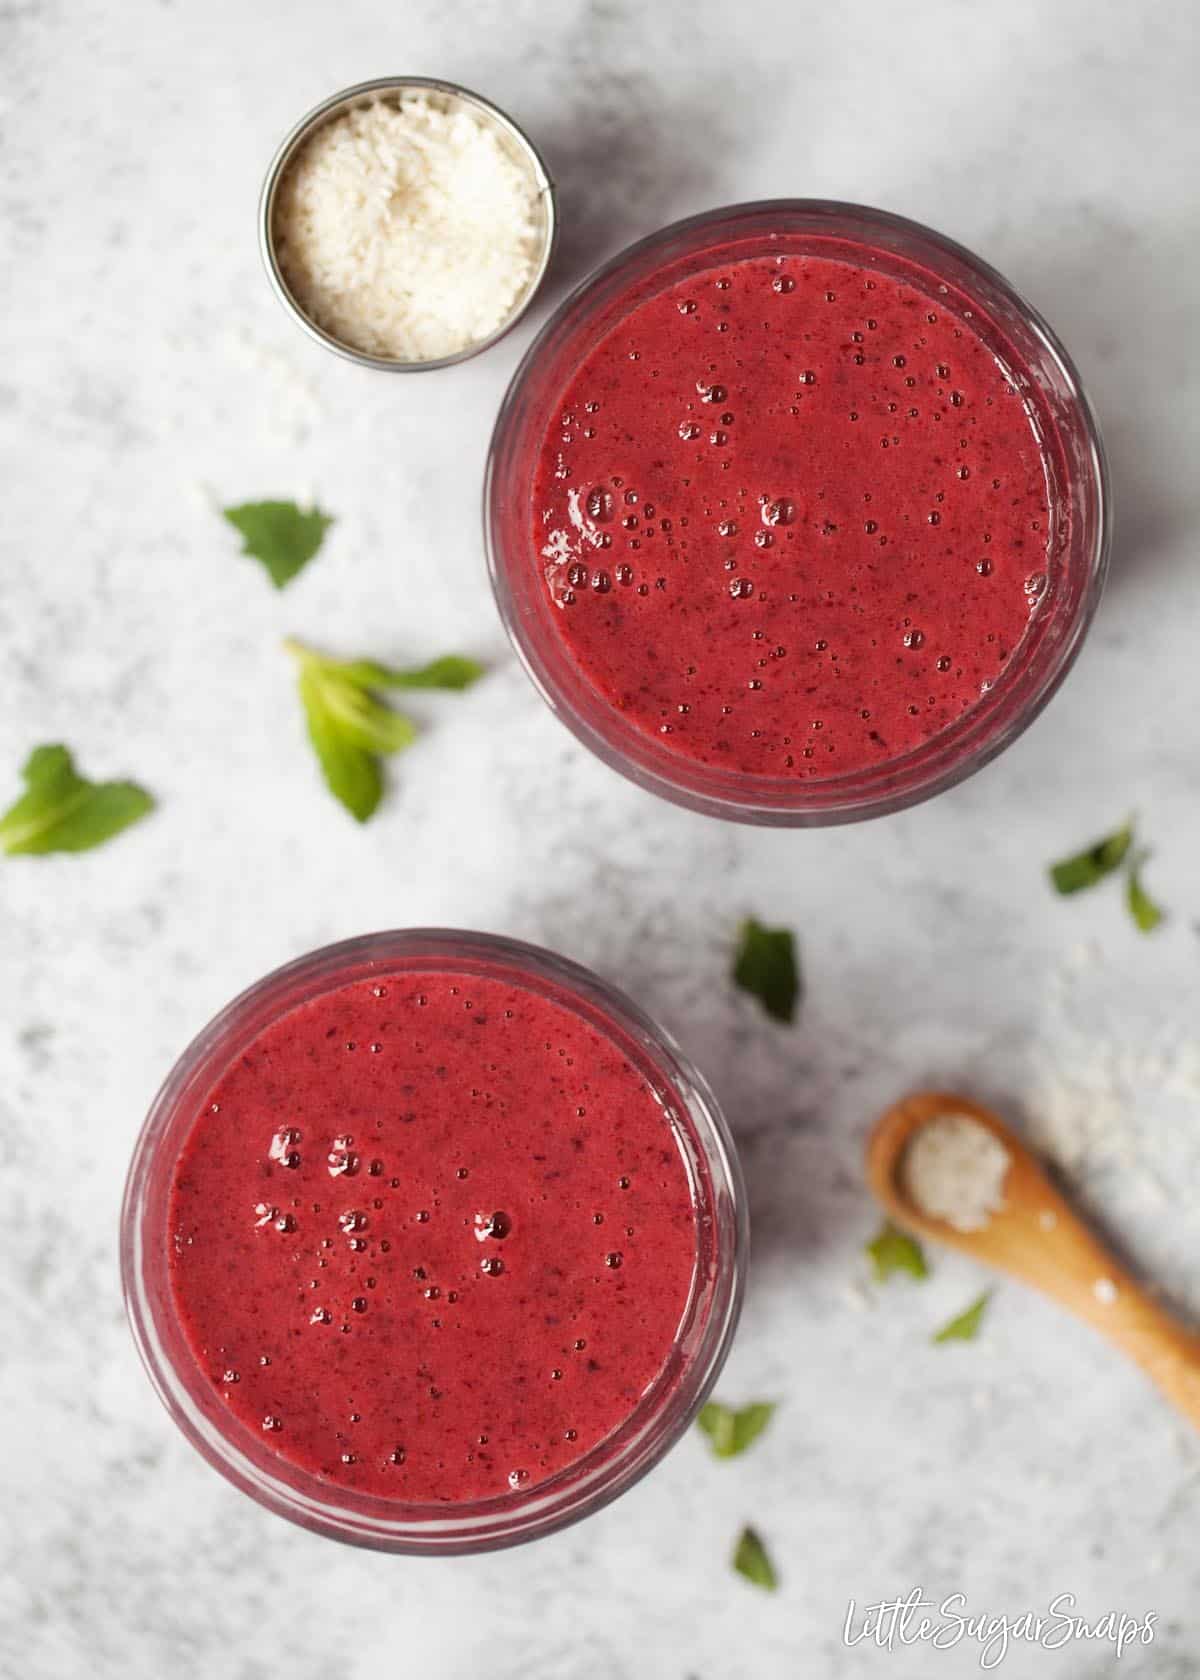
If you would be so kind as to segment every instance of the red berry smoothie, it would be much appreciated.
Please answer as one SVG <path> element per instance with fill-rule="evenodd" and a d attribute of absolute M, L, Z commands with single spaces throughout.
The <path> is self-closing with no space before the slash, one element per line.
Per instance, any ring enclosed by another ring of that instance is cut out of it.
<path fill-rule="evenodd" d="M 1004 674 L 1046 592 L 1052 562 L 1056 441 L 1016 351 L 981 330 L 971 298 L 913 264 L 882 263 L 852 241 L 777 242 L 770 256 L 719 242 L 673 279 L 670 266 L 640 280 L 610 312 L 551 407 L 533 479 L 532 540 L 557 635 L 578 672 L 608 705 L 676 756 L 738 775 L 802 779 L 857 772 L 917 749 L 968 711 Z"/>
<path fill-rule="evenodd" d="M 691 1177 L 668 1113 L 623 1046 L 570 1007 L 509 979 L 453 971 L 380 971 L 312 997 L 264 1026 L 207 1090 L 173 1171 L 168 1213 L 169 1292 L 192 1355 L 234 1422 L 291 1464 L 342 1490 L 416 1503 L 475 1501 L 533 1487 L 585 1454 L 626 1419 L 663 1371 L 693 1290 L 698 1249 Z"/>

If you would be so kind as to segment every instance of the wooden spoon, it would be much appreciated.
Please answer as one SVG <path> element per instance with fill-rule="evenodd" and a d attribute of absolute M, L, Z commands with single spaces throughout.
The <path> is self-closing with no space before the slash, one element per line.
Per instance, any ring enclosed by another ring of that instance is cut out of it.
<path fill-rule="evenodd" d="M 913 1094 L 884 1113 L 873 1130 L 866 1151 L 867 1180 L 873 1192 L 894 1222 L 921 1236 L 949 1245 L 1044 1292 L 1102 1333 L 1145 1372 L 1194 1425 L 1200 1426 L 1200 1337 L 1163 1309 L 1082 1223 L 1018 1136 L 987 1108 L 956 1094 L 932 1091 Z M 967 1232 L 921 1212 L 908 1193 L 901 1170 L 905 1147 L 921 1127 L 933 1119 L 958 1114 L 968 1116 L 990 1131 L 1008 1151 L 1009 1162 L 1002 1189 L 1004 1205 L 979 1229 Z"/>

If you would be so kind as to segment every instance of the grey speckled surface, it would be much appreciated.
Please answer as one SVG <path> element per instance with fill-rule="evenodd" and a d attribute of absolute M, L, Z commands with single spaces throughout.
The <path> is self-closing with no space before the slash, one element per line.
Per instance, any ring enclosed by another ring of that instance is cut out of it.
<path fill-rule="evenodd" d="M 915 0 L 913 4 L 480 0 L 127 4 L 12 0 L 0 6 L 3 105 L 0 426 L 5 464 L 0 585 L 0 796 L 35 741 L 68 739 L 94 774 L 137 774 L 160 795 L 161 815 L 94 855 L 0 865 L 0 1416 L 0 1672 L 30 1680 L 265 1680 L 269 1676 L 716 1680 L 967 1675 L 972 1653 L 842 1648 L 845 1605 L 921 1587 L 1013 1616 L 1071 1590 L 1085 1611 L 1158 1612 L 1159 1637 L 1119 1671 L 1162 1680 L 1194 1674 L 1200 1455 L 1195 1436 L 1091 1336 L 1013 1286 L 1000 1289 L 980 1344 L 933 1350 L 926 1334 L 981 1286 L 966 1262 L 943 1261 L 927 1287 L 862 1290 L 860 1245 L 874 1225 L 857 1167 L 868 1118 L 908 1085 L 960 1080 L 1050 1137 L 1091 1208 L 1180 1301 L 1200 1311 L 1198 814 L 1200 335 L 1195 309 L 1198 15 L 1190 2 Z M 278 310 L 257 267 L 252 217 L 260 170 L 283 128 L 333 87 L 394 68 L 453 76 L 511 106 L 545 146 L 562 183 L 566 238 L 556 286 L 664 219 L 738 197 L 807 194 L 863 198 L 935 223 L 994 260 L 1056 322 L 1079 361 L 1106 423 L 1120 508 L 1114 580 L 1089 644 L 1064 693 L 1002 761 L 933 806 L 863 828 L 802 836 L 739 831 L 657 804 L 582 755 L 538 701 L 507 653 L 484 579 L 476 500 L 490 420 L 527 334 L 455 372 L 409 383 L 358 372 L 312 348 Z M 713 1076 L 743 1142 L 758 1243 L 747 1312 L 722 1392 L 783 1401 L 776 1427 L 744 1462 L 717 1466 L 692 1439 L 617 1507 L 533 1550 L 429 1566 L 349 1552 L 290 1529 L 229 1490 L 175 1434 L 138 1368 L 118 1299 L 114 1233 L 125 1162 L 154 1086 L 191 1033 L 242 984 L 306 947 L 380 925 L 440 920 L 550 942 L 615 979 L 670 1024 Z M 461 646 L 494 660 L 494 675 L 462 701 L 442 703 L 377 822 L 359 833 L 317 788 L 277 641 L 288 631 L 401 657 Z M 1066 905 L 1046 894 L 1041 866 L 1133 806 L 1156 847 L 1153 886 L 1177 914 L 1154 941 L 1132 932 L 1113 893 Z M 320 562 L 281 598 L 232 550 L 212 500 L 312 491 L 342 517 Z M 785 1035 L 758 1021 L 725 983 L 729 928 L 749 908 L 800 928 L 810 993 L 801 1027 Z M 785 1581 L 776 1599 L 756 1597 L 727 1571 L 726 1549 L 747 1516 L 768 1535 Z M 1112 1671 L 1106 1647 L 1012 1652 L 1002 1673 L 1086 1680 Z"/>

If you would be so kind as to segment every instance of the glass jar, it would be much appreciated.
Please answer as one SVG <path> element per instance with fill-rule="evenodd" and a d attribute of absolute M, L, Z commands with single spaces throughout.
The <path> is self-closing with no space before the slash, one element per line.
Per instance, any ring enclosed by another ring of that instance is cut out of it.
<path fill-rule="evenodd" d="M 416 930 L 369 935 L 313 952 L 265 977 L 228 1005 L 186 1048 L 154 1101 L 133 1156 L 122 1213 L 121 1266 L 128 1314 L 140 1355 L 167 1411 L 199 1452 L 233 1484 L 273 1511 L 323 1535 L 387 1551 L 429 1554 L 475 1552 L 516 1544 L 579 1520 L 617 1497 L 655 1465 L 692 1423 L 724 1363 L 740 1312 L 747 1248 L 745 1194 L 735 1149 L 723 1117 L 702 1078 L 665 1033 L 613 987 L 567 959 L 516 941 L 460 931 Z M 192 1351 L 176 1307 L 169 1271 L 169 1199 L 176 1167 L 208 1092 L 266 1028 L 306 1002 L 361 979 L 373 981 L 423 972 L 493 978 L 556 1002 L 617 1047 L 654 1093 L 682 1156 L 692 1200 L 697 1250 L 689 1300 L 661 1369 L 624 1421 L 579 1458 L 526 1489 L 464 1503 L 416 1504 L 340 1487 L 277 1453 L 227 1409 Z"/>
<path fill-rule="evenodd" d="M 1047 324 L 996 272 L 961 246 L 911 221 L 860 206 L 813 200 L 781 200 L 721 209 L 675 224 L 636 244 L 602 267 L 563 303 L 528 352 L 512 381 L 493 434 L 485 492 L 485 529 L 493 588 L 511 640 L 543 698 L 583 743 L 611 766 L 653 792 L 709 814 L 760 824 L 801 826 L 847 822 L 895 811 L 951 787 L 1001 752 L 1040 712 L 1065 676 L 1079 650 L 1102 590 L 1109 550 L 1109 493 L 1103 452 L 1094 415 L 1068 355 Z M 553 620 L 557 611 L 534 534 L 534 483 L 540 455 L 572 374 L 604 336 L 654 293 L 737 260 L 782 256 L 832 256 L 910 286 L 966 319 L 1006 372 L 1042 446 L 1049 511 L 1043 591 L 1003 672 L 959 716 L 917 746 L 858 769 L 808 777 L 753 774 L 688 757 L 636 723 L 583 672 Z"/>

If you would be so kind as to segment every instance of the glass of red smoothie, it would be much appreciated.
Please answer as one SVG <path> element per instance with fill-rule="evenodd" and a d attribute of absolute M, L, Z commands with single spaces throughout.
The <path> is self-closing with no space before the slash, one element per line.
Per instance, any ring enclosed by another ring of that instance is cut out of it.
<path fill-rule="evenodd" d="M 154 1102 L 133 1157 L 123 1211 L 121 1270 L 137 1346 L 162 1400 L 193 1445 L 235 1485 L 277 1513 L 330 1537 L 400 1553 L 460 1553 L 516 1544 L 581 1518 L 615 1498 L 655 1464 L 694 1419 L 724 1362 L 740 1309 L 747 1239 L 744 1189 L 732 1141 L 712 1094 L 667 1035 L 618 992 L 577 965 L 530 945 L 474 933 L 420 930 L 367 936 L 315 952 L 268 976 L 231 1003 L 185 1050 Z"/>
<path fill-rule="evenodd" d="M 1108 560 L 1109 502 L 1100 434 L 1074 367 L 1050 328 L 995 271 L 958 245 L 919 225 L 872 209 L 819 201 L 780 201 L 727 208 L 668 227 L 615 258 L 565 301 L 526 356 L 508 392 L 493 438 L 484 508 L 492 579 L 507 629 L 542 696 L 588 747 L 645 788 L 711 814 L 777 826 L 840 823 L 896 810 L 950 787 L 1001 751 L 1040 711 L 1070 668 L 1098 601 Z"/>

